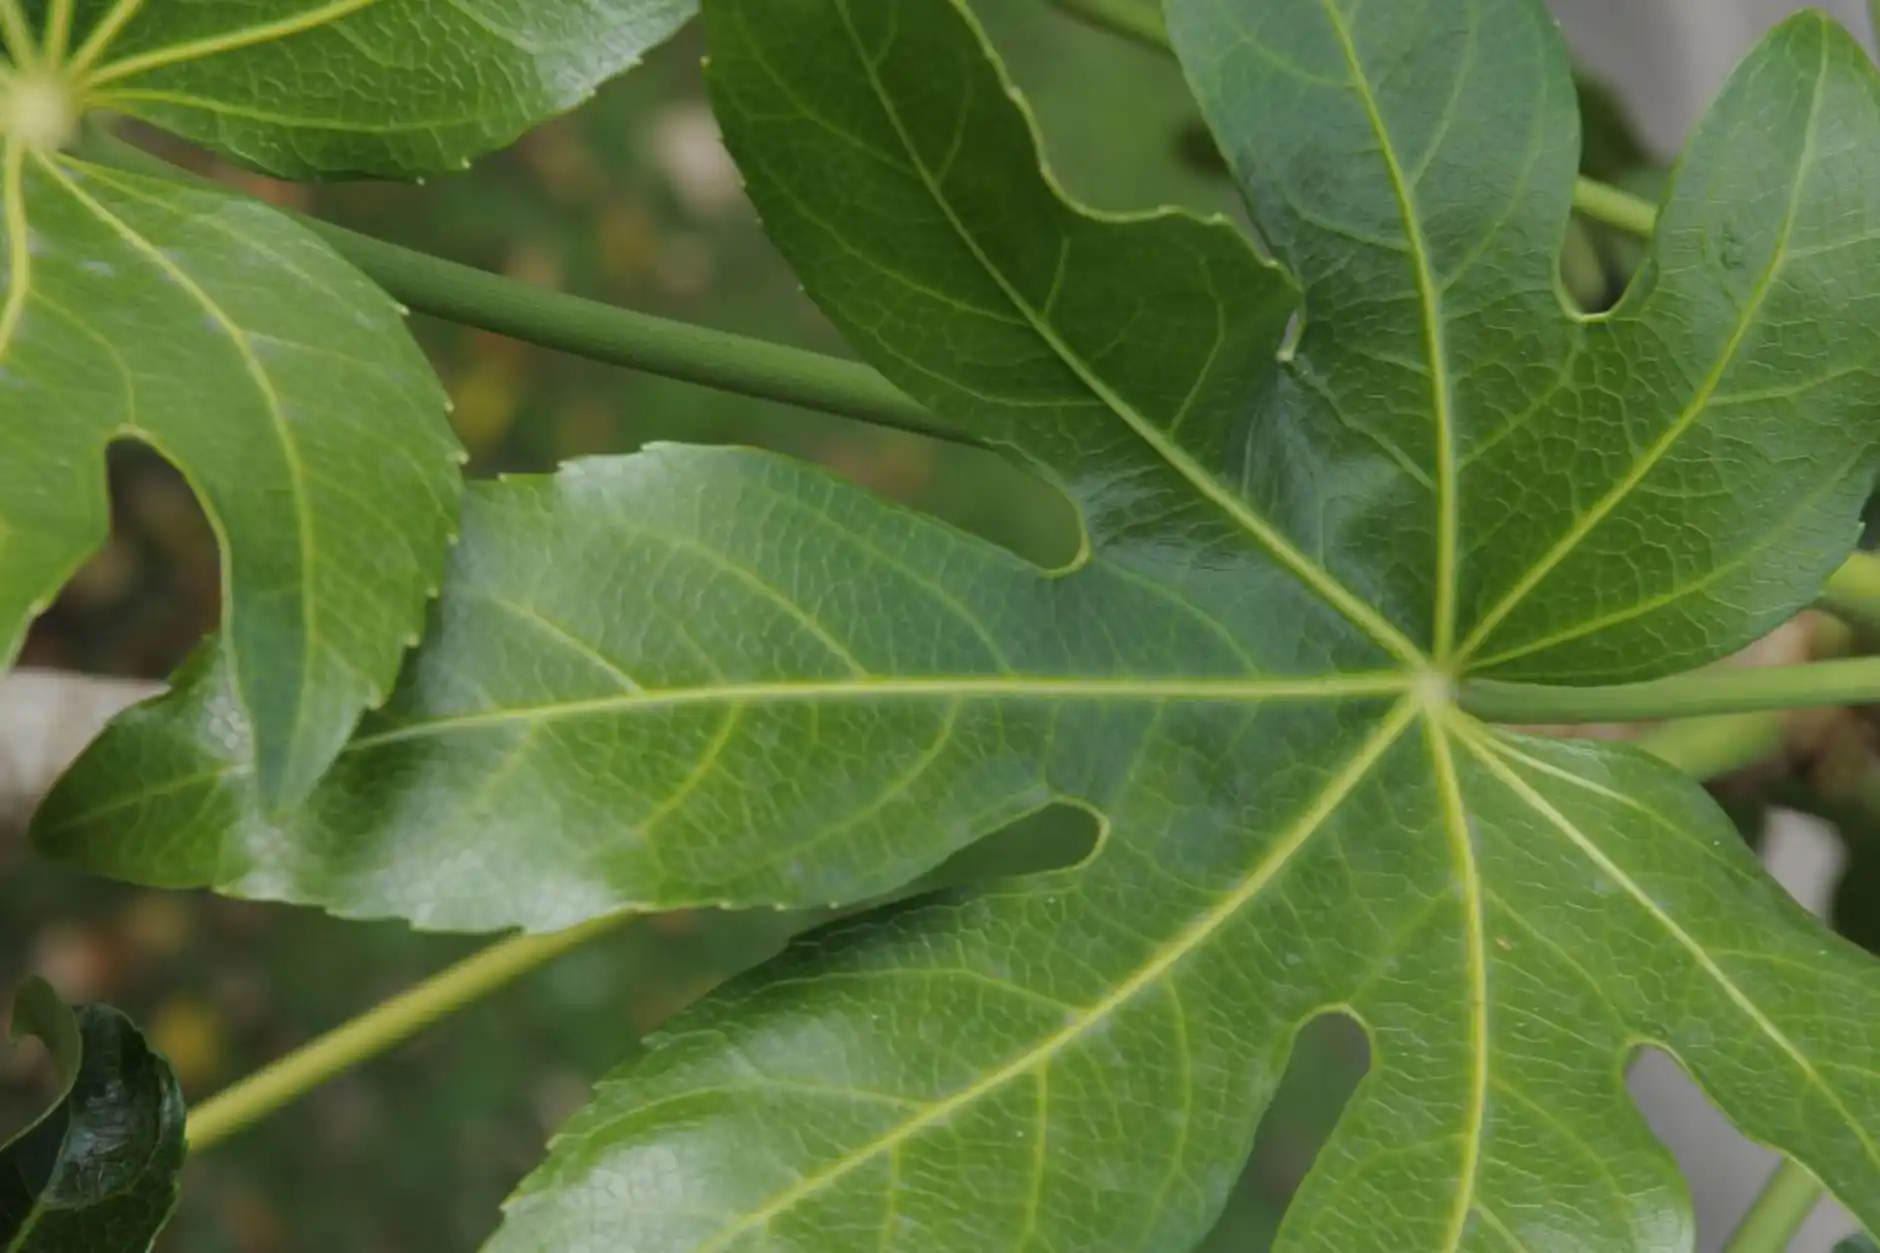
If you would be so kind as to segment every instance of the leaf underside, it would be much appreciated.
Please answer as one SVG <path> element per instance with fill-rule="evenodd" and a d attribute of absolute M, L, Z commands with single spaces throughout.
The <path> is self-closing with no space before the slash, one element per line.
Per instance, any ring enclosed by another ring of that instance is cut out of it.
<path fill-rule="evenodd" d="M 953 0 L 707 0 L 715 106 L 772 237 L 860 351 L 918 400 L 1025 459 L 1078 505 L 1089 542 L 1075 568 L 1051 573 L 801 465 L 754 452 L 669 448 L 477 488 L 427 643 L 301 814 L 276 822 L 258 805 L 220 671 L 121 721 L 47 803 L 34 837 L 50 853 L 105 872 L 461 929 L 554 928 L 618 908 L 855 903 L 904 884 L 987 831 L 1057 801 L 1101 814 L 1104 838 L 1086 865 L 949 894 L 823 933 L 679 1019 L 648 1056 L 608 1080 L 511 1202 L 497 1252 L 1189 1248 L 1221 1209 L 1302 1023 L 1339 1008 L 1370 1033 L 1372 1067 L 1284 1220 L 1282 1250 L 1664 1250 L 1691 1244 L 1685 1188 L 1625 1094 L 1623 1064 L 1646 1042 L 1674 1053 L 1744 1131 L 1801 1159 L 1870 1225 L 1880 1217 L 1880 975 L 1775 888 L 1700 788 L 1630 749 L 1520 737 L 1473 723 L 1446 699 L 1456 675 L 1603 683 L 1687 670 L 1737 650 L 1804 606 L 1848 547 L 1875 468 L 1873 291 L 1880 290 L 1880 92 L 1859 48 L 1817 16 L 1779 27 L 1734 77 L 1692 142 L 1640 278 L 1614 315 L 1587 321 L 1564 309 L 1554 276 L 1576 159 L 1572 82 L 1539 0 L 1170 0 L 1170 30 L 1274 261 L 1265 263 L 1231 225 L 1170 213 L 1107 219 L 1070 206 L 1040 172 L 1034 136 L 971 19 Z"/>
<path fill-rule="evenodd" d="M 98 1005 L 69 1010 L 43 982 L 35 981 L 23 988 L 14 1006 L 14 1036 L 37 1035 L 51 1053 L 65 1084 L 58 1101 L 36 1124 L 0 1148 L 0 1249 L 7 1253 L 146 1253 L 175 1205 L 185 1149 L 183 1099 L 173 1072 L 120 1013 Z"/>

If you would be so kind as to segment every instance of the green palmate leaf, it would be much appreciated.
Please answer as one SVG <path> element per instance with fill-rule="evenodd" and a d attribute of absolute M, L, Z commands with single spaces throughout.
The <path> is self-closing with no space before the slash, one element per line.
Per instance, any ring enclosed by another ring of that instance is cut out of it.
<path fill-rule="evenodd" d="M 37 0 L 27 6 L 44 32 L 36 47 L 12 47 L 12 60 L 65 87 L 82 106 L 110 108 L 146 119 L 254 167 L 288 177 L 357 174 L 406 176 L 458 168 L 580 101 L 678 29 L 696 9 L 696 0 Z"/>
<path fill-rule="evenodd" d="M 195 486 L 224 545 L 226 648 L 265 791 L 273 800 L 304 795 L 347 737 L 361 709 L 384 698 L 438 579 L 455 522 L 459 451 L 444 419 L 444 396 L 391 301 L 306 231 L 264 206 L 222 193 L 97 168 L 15 142 L 4 148 L 0 373 L 0 660 L 12 659 L 28 622 L 107 533 L 104 446 L 121 437 L 147 442 L 177 464 Z"/>
<path fill-rule="evenodd" d="M 394 699 L 367 723 L 303 811 L 276 825 L 256 802 L 225 676 L 216 670 L 111 728 L 46 802 L 35 824 L 40 846 L 61 859 L 125 878 L 317 903 L 346 913 L 408 917 L 427 927 L 554 929 L 621 906 L 832 904 L 896 888 L 986 832 L 1069 793 L 1066 770 L 1095 778 L 1124 766 L 1145 720 L 1168 701 L 1231 701 L 1200 716 L 1233 725 L 1266 696 L 1316 703 L 1328 693 L 1399 695 L 1412 683 L 1283 579 L 1256 569 L 1184 589 L 1190 598 L 1215 597 L 1221 619 L 1264 601 L 1316 625 L 1315 636 L 1273 654 L 1252 622 L 1229 628 L 1153 579 L 1119 565 L 1055 580 L 1013 556 L 782 459 L 749 452 L 661 447 L 632 458 L 575 463 L 556 478 L 473 487 L 439 618 Z M 1138 658 L 1116 632 L 1124 631 L 1169 643 L 1166 658 Z M 1116 709 L 1063 725 L 1072 704 Z"/>
<path fill-rule="evenodd" d="M 1105 219 L 1071 207 L 1039 172 L 1035 141 L 968 15 L 953 0 L 707 0 L 717 110 L 767 224 L 821 306 L 910 395 L 1031 462 L 1078 505 L 1088 541 L 1073 568 L 1051 573 L 789 461 L 747 452 L 666 449 L 477 489 L 428 642 L 301 813 L 271 821 L 256 800 L 226 671 L 209 666 L 165 705 L 121 721 L 53 795 L 34 832 L 43 850 L 106 872 L 462 928 L 555 927 L 621 907 L 857 902 L 905 883 L 975 838 L 1055 801 L 1101 815 L 1103 840 L 1082 866 L 941 896 L 826 931 L 679 1021 L 644 1059 L 609 1080 L 512 1203 L 497 1251 L 1183 1249 L 1202 1237 L 1234 1182 L 1301 1023 L 1342 1009 L 1369 1031 L 1373 1065 L 1283 1225 L 1286 1250 L 1665 1250 L 1690 1244 L 1684 1188 L 1625 1094 L 1622 1063 L 1643 1042 L 1671 1050 L 1746 1132 L 1801 1159 L 1871 1224 L 1880 1214 L 1880 971 L 1784 897 L 1701 789 L 1637 751 L 1499 733 L 1454 707 L 1456 678 L 1626 679 L 1715 660 L 1804 606 L 1850 543 L 1880 434 L 1858 405 L 1880 358 L 1864 295 L 1880 272 L 1880 92 L 1859 49 L 1818 17 L 1781 27 L 1733 80 L 1693 143 L 1640 283 L 1608 320 L 1569 316 L 1554 281 L 1575 163 L 1571 76 L 1539 0 L 1173 0 L 1170 25 L 1277 262 L 1264 262 L 1230 224 L 1172 213 Z"/>
<path fill-rule="evenodd" d="M 41 981 L 32 981 L 20 992 L 13 1010 L 13 1035 L 37 1035 L 50 1051 L 65 1083 L 58 1101 L 34 1126 L 0 1148 L 0 1249 L 8 1253 L 145 1253 L 174 1208 L 184 1153 L 184 1103 L 172 1070 L 120 1013 L 96 1005 L 72 1011 Z"/>

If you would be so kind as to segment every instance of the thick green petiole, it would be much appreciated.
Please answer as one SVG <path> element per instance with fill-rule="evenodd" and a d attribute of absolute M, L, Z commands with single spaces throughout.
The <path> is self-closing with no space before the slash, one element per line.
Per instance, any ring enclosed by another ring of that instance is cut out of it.
<path fill-rule="evenodd" d="M 290 213 L 401 303 L 426 314 L 600 362 L 632 368 L 741 395 L 781 402 L 952 442 L 977 446 L 980 442 L 942 422 L 874 370 L 860 363 L 657 317 L 537 287 L 409 249 L 306 216 Z M 80 155 L 105 165 L 173 180 L 205 181 L 131 145 L 95 131 L 85 136 Z"/>

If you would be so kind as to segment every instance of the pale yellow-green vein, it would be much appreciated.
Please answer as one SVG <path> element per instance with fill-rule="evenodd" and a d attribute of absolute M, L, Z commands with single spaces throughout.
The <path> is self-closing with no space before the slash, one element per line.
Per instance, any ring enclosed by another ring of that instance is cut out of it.
<path fill-rule="evenodd" d="M 1470 750 L 1517 797 L 1573 845 L 1689 955 L 1699 969 L 1775 1048 L 1787 1058 L 1809 1087 L 1820 1095 L 1857 1139 L 1869 1163 L 1880 1168 L 1880 1147 L 1834 1088 L 1827 1084 L 1812 1061 L 1717 962 L 1707 948 L 1675 919 L 1592 838 L 1507 763 L 1511 760 L 1526 761 L 1524 755 L 1471 725 L 1459 732 Z"/>
<path fill-rule="evenodd" d="M 105 64 L 86 76 L 87 86 L 99 87 L 147 72 L 263 44 L 285 40 L 335 23 L 375 5 L 381 0 L 333 0 L 333 2 L 281 19 L 156 49 Z"/>
<path fill-rule="evenodd" d="M 1486 1117 L 1489 1071 L 1487 960 L 1481 875 L 1469 830 L 1469 819 L 1446 723 L 1457 717 L 1450 706 L 1426 715 L 1425 729 L 1443 812 L 1445 833 L 1462 896 L 1469 984 L 1468 990 L 1470 1087 L 1457 1194 L 1450 1217 L 1445 1247 L 1451 1253 L 1461 1248 L 1478 1185 Z"/>
<path fill-rule="evenodd" d="M 151 264 L 175 282 L 225 334 L 261 399 L 286 467 L 293 516 L 297 523 L 302 636 L 301 647 L 309 653 L 316 645 L 318 633 L 313 617 L 315 599 L 310 584 L 317 563 L 312 510 L 307 495 L 306 471 L 274 383 L 254 351 L 245 331 L 184 268 L 88 193 L 53 162 L 36 153 L 33 159 L 81 206 Z M 307 710 L 307 701 L 297 701 L 289 740 L 297 738 Z"/>
<path fill-rule="evenodd" d="M 1754 325 L 1786 257 L 1816 139 L 1828 65 L 1824 47 L 1801 151 L 1796 164 L 1783 219 L 1769 258 L 1741 309 L 1734 327 L 1710 369 L 1683 410 L 1631 467 L 1481 618 L 1458 651 L 1458 665 L 1473 657 L 1498 627 L 1635 490 L 1703 416 Z"/>
<path fill-rule="evenodd" d="M 1371 732 L 1356 752 L 1343 763 L 1311 805 L 1281 833 L 1240 883 L 1165 944 L 1103 997 L 1070 1015 L 1064 1025 L 989 1073 L 944 1098 L 924 1105 L 920 1113 L 775 1193 L 764 1204 L 736 1218 L 694 1249 L 694 1253 L 722 1253 L 748 1232 L 764 1228 L 771 1221 L 868 1162 L 1035 1070 L 1170 973 L 1185 957 L 1212 938 L 1277 879 L 1419 716 L 1419 702 L 1406 699 Z"/>
<path fill-rule="evenodd" d="M 0 0 L 0 33 L 4 38 L 4 46 L 11 60 L 22 70 L 31 71 L 40 67 L 41 54 L 19 0 Z"/>
<path fill-rule="evenodd" d="M 630 714 L 641 711 L 708 704 L 761 704 L 972 699 L 1067 702 L 1071 701 L 1237 703 L 1281 701 L 1314 703 L 1340 699 L 1384 697 L 1406 694 L 1424 680 L 1410 673 L 1380 673 L 1292 679 L 1206 679 L 1062 678 L 1025 676 L 878 678 L 712 684 L 682 689 L 647 689 L 640 692 L 441 716 L 354 739 L 342 750 L 349 755 L 387 744 L 531 721 L 546 722 Z"/>
<path fill-rule="evenodd" d="M 26 149 L 21 142 L 15 140 L 6 142 L 0 175 L 0 196 L 4 200 L 3 215 L 6 230 L 9 269 L 7 290 L 0 308 L 0 361 L 5 360 L 13 347 L 30 298 L 33 276 L 29 221 L 24 186 Z"/>
<path fill-rule="evenodd" d="M 55 67 L 62 63 L 68 50 L 73 24 L 75 0 L 52 0 L 49 14 L 46 21 L 43 47 L 46 62 Z"/>
<path fill-rule="evenodd" d="M 115 0 L 113 6 L 99 22 L 93 26 L 85 40 L 64 68 L 66 73 L 75 81 L 83 82 L 91 66 L 108 51 L 120 33 L 142 9 L 145 0 Z"/>
<path fill-rule="evenodd" d="M 1384 649 L 1413 666 L 1426 661 L 1420 649 L 1375 609 L 1342 585 L 1328 570 L 1305 555 L 1274 526 L 1212 474 L 1103 379 L 989 257 L 927 168 L 911 135 L 849 15 L 845 0 L 843 14 L 853 48 L 865 70 L 874 94 L 918 178 L 962 244 L 1035 334 L 1142 442 L 1215 507 L 1250 534 L 1290 572 Z M 1078 212 L 1073 206 L 1060 200 L 1067 212 Z"/>
<path fill-rule="evenodd" d="M 1415 198 L 1338 1 L 1323 0 L 1324 9 L 1348 68 L 1350 80 L 1374 135 L 1398 205 L 1421 312 L 1436 442 L 1437 549 L 1435 578 L 1434 653 L 1438 663 L 1445 661 L 1454 643 L 1458 578 L 1459 522 L 1452 384 L 1442 300 Z"/>

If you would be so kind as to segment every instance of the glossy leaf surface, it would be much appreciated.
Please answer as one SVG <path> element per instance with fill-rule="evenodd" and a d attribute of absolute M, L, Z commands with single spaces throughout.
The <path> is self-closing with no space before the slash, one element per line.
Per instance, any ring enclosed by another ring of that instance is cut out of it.
<path fill-rule="evenodd" d="M 116 438 L 147 442 L 180 468 L 200 496 L 224 549 L 226 650 L 266 796 L 275 799 L 303 796 L 349 735 L 362 709 L 382 700 L 422 623 L 424 600 L 436 587 L 456 520 L 459 453 L 445 419 L 442 390 L 389 299 L 306 231 L 263 205 L 235 196 L 95 167 L 13 143 L 5 149 L 4 301 L 0 315 L 0 659 L 15 655 L 29 621 L 107 535 L 104 448 Z"/>
<path fill-rule="evenodd" d="M 183 1098 L 171 1069 L 121 1014 L 101 1006 L 66 1008 L 46 984 L 34 980 L 20 992 L 13 1009 L 13 1036 L 38 1036 L 49 1050 L 65 1084 L 57 1102 L 36 1124 L 0 1148 L 0 1248 L 7 1253 L 145 1253 L 174 1208 L 185 1150 Z"/>
<path fill-rule="evenodd" d="M 456 169 L 587 98 L 601 82 L 628 69 L 696 12 L 696 0 L 77 0 L 64 32 L 49 20 L 60 6 L 41 0 L 34 7 L 47 21 L 42 47 L 68 55 L 52 56 L 86 104 L 136 115 L 259 169 L 289 178 L 358 174 L 405 177 Z"/>
<path fill-rule="evenodd" d="M 1029 461 L 1077 504 L 1088 542 L 1074 568 L 1051 573 L 803 467 L 754 453 L 671 449 L 478 489 L 428 643 L 301 816 L 273 824 L 255 807 L 216 672 L 112 731 L 41 814 L 40 847 L 96 869 L 455 927 L 557 926 L 616 907 L 864 901 L 1022 813 L 1062 800 L 1101 814 L 1105 837 L 1084 866 L 943 896 L 827 931 L 682 1018 L 644 1059 L 610 1079 L 511 1203 L 498 1252 L 1184 1249 L 1203 1237 L 1238 1173 L 1301 1023 L 1344 1010 L 1370 1033 L 1372 1066 L 1284 1223 L 1282 1250 L 1660 1250 L 1690 1245 L 1685 1189 L 1624 1091 L 1623 1062 L 1646 1041 L 1674 1053 L 1745 1132 L 1797 1155 L 1871 1224 L 1880 1214 L 1880 972 L 1775 888 L 1701 789 L 1640 753 L 1496 732 L 1455 710 L 1457 675 L 1607 681 L 1681 670 L 1733 652 L 1806 604 L 1851 542 L 1880 433 L 1865 407 L 1880 349 L 1865 303 L 1880 273 L 1880 92 L 1858 47 L 1813 16 L 1780 28 L 1733 80 L 1692 145 L 1643 276 L 1618 314 L 1592 323 L 1563 310 L 1554 277 L 1574 166 L 1572 81 L 1538 0 L 1172 0 L 1169 23 L 1278 263 L 1264 263 L 1234 226 L 1173 213 L 1105 219 L 1064 201 L 972 20 L 952 0 L 707 0 L 716 108 L 772 236 L 853 343 L 912 396 Z"/>

